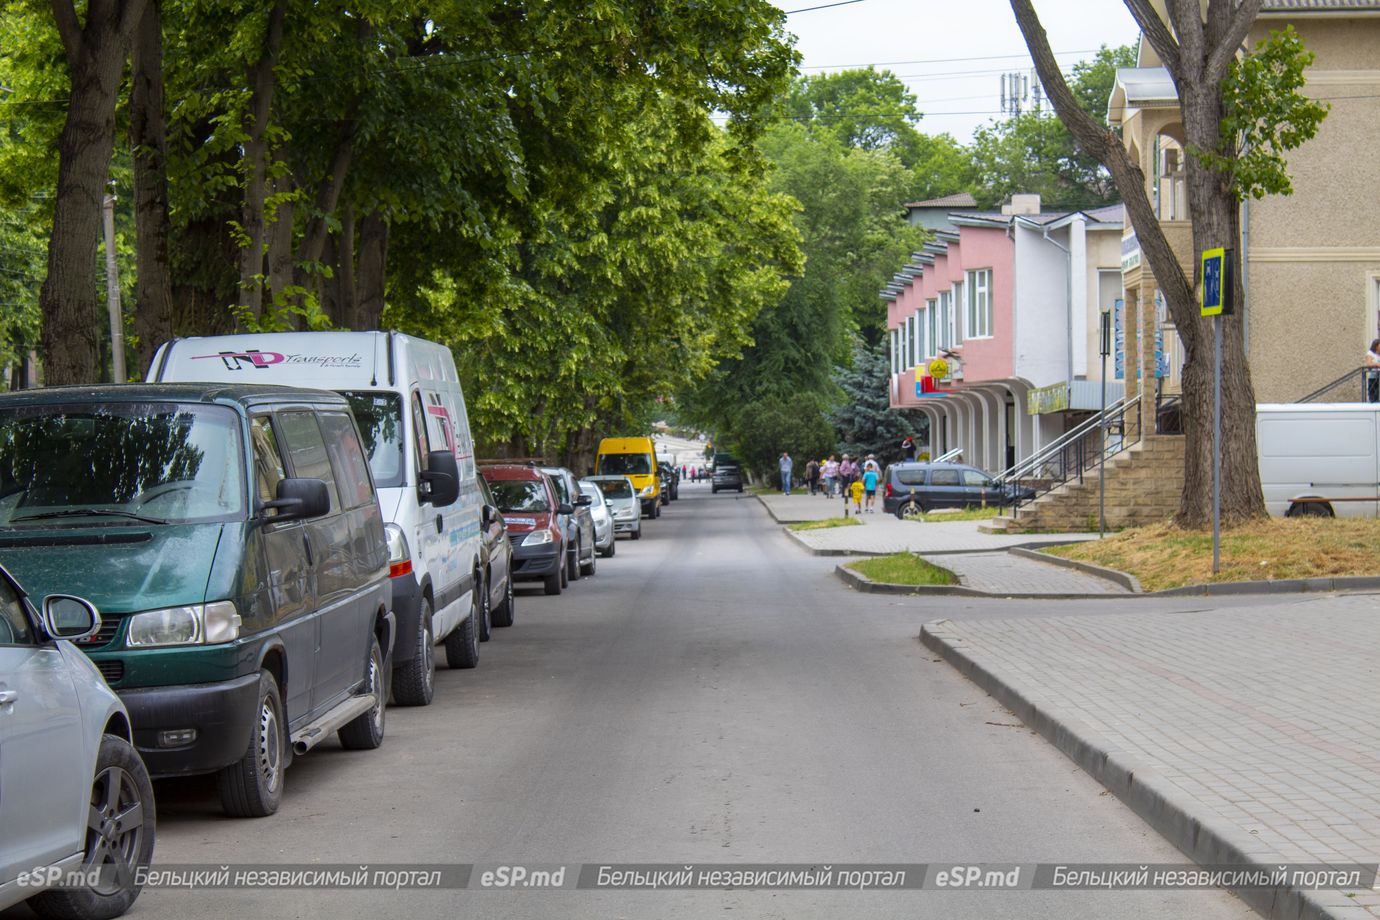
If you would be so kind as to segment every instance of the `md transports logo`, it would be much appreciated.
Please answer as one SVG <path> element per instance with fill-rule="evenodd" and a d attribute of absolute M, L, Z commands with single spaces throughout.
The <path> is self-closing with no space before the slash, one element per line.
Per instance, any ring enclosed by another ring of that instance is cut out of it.
<path fill-rule="evenodd" d="M 224 351 L 213 354 L 198 356 L 192 356 L 192 360 L 220 359 L 228 370 L 237 371 L 247 367 L 262 370 L 281 364 L 292 365 L 306 365 L 324 368 L 362 368 L 362 356 L 357 353 L 346 355 L 320 355 L 286 354 L 255 349 L 247 349 L 243 351 Z"/>

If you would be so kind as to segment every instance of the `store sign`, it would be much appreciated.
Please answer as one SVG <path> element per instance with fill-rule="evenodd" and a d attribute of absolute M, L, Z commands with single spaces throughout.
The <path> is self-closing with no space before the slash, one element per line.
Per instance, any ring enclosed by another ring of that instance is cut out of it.
<path fill-rule="evenodd" d="M 1027 411 L 1029 415 L 1039 415 L 1069 410 L 1069 386 L 1067 382 L 1061 382 L 1030 391 L 1027 398 Z"/>
<path fill-rule="evenodd" d="M 1141 250 L 1137 235 L 1133 232 L 1122 239 L 1121 248 L 1121 270 L 1125 272 L 1130 271 L 1140 266 L 1141 262 Z"/>

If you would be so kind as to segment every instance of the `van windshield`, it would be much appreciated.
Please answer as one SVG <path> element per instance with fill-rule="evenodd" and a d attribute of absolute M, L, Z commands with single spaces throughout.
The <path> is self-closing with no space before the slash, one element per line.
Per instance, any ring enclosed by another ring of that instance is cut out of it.
<path fill-rule="evenodd" d="M 601 475 L 646 475 L 652 472 L 651 456 L 644 454 L 603 454 L 598 459 L 597 473 Z"/>
<path fill-rule="evenodd" d="M 396 393 L 384 391 L 343 391 L 357 422 L 376 487 L 396 487 L 405 483 L 404 448 L 402 425 L 402 397 Z"/>
<path fill-rule="evenodd" d="M 162 403 L 27 406 L 0 410 L 0 527 L 52 526 L 56 520 L 70 518 L 73 525 L 88 526 L 99 523 L 196 523 L 234 520 L 244 517 L 246 500 L 238 416 L 227 407 Z"/>

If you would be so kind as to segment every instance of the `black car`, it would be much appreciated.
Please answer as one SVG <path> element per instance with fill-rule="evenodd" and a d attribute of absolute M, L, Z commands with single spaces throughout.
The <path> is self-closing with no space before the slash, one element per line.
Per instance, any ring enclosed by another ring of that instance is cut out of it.
<path fill-rule="evenodd" d="M 734 490 L 740 493 L 744 491 L 744 483 L 741 469 L 737 462 L 716 458 L 713 469 L 711 485 L 711 492 L 716 493 L 721 490 Z"/>
<path fill-rule="evenodd" d="M 667 461 L 659 461 L 658 466 L 659 476 L 661 483 L 661 489 L 664 505 L 678 499 L 678 487 L 680 479 L 679 471 Z"/>
<path fill-rule="evenodd" d="M 883 510 L 900 518 L 911 517 L 937 508 L 961 508 L 985 506 L 1003 507 L 1013 504 L 1018 497 L 1023 502 L 1035 496 L 1033 489 L 1011 485 L 1004 486 L 982 470 L 968 465 L 950 463 L 904 462 L 889 466 L 884 475 Z"/>
<path fill-rule="evenodd" d="M 488 616 L 480 618 L 480 641 L 489 641 L 489 627 L 508 627 L 513 625 L 515 610 L 512 570 L 513 551 L 503 516 L 485 479 L 481 476 L 476 478 L 485 504 L 481 512 L 481 533 L 487 592 Z"/>
<path fill-rule="evenodd" d="M 582 494 L 576 477 L 570 470 L 562 467 L 541 467 L 541 471 L 550 477 L 555 486 L 560 503 L 570 505 L 574 511 L 569 515 L 561 515 L 561 523 L 566 532 L 568 553 L 567 562 L 567 581 L 574 581 L 583 576 L 593 576 L 596 571 L 597 559 L 595 530 L 592 515 L 589 509 L 592 499 Z"/>

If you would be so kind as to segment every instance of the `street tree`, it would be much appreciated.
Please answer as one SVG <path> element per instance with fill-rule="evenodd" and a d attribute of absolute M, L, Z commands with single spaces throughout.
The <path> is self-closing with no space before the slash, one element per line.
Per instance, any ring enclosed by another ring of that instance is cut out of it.
<path fill-rule="evenodd" d="M 1288 191 L 1284 159 L 1242 152 L 1242 140 L 1251 139 L 1253 148 L 1281 154 L 1314 136 L 1326 110 L 1300 93 L 1303 69 L 1309 59 L 1296 39 L 1275 35 L 1241 62 L 1237 56 L 1259 13 L 1262 0 L 1218 0 L 1168 3 L 1168 22 L 1149 0 L 1124 0 L 1144 36 L 1163 62 L 1177 89 L 1187 148 L 1187 202 L 1192 225 L 1195 267 L 1205 249 L 1228 246 L 1239 265 L 1240 201 L 1245 197 Z M 1194 279 L 1184 272 L 1161 229 L 1147 193 L 1145 176 L 1117 135 L 1085 110 L 1061 73 L 1031 0 L 1011 0 L 1011 5 L 1048 96 L 1079 146 L 1109 169 L 1185 348 L 1183 407 L 1186 441 L 1185 481 L 1176 523 L 1199 529 L 1211 520 L 1213 372 L 1213 320 L 1199 316 Z M 1265 515 L 1255 439 L 1255 399 L 1246 357 L 1240 313 L 1223 318 L 1222 401 L 1222 515 L 1228 523 Z M 1234 271 L 1237 303 L 1241 302 L 1241 271 Z"/>
<path fill-rule="evenodd" d="M 892 409 L 889 404 L 890 382 L 890 358 L 885 344 L 869 346 L 859 341 L 853 349 L 851 364 L 836 367 L 834 380 L 844 395 L 844 401 L 829 416 L 835 430 L 839 449 L 853 456 L 874 454 L 882 464 L 888 464 L 902 459 L 902 442 L 907 437 L 915 438 L 917 445 L 928 441 L 928 418 L 918 410 Z"/>

